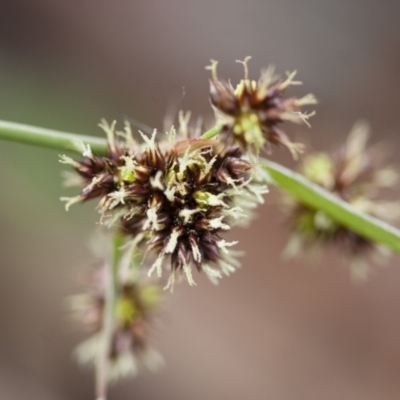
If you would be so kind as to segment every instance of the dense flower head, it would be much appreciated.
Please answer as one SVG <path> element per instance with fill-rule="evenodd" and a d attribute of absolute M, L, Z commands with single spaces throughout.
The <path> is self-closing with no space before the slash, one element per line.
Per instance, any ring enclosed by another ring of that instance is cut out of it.
<path fill-rule="evenodd" d="M 251 57 L 247 57 L 244 61 L 237 61 L 244 65 L 245 75 L 235 89 L 230 82 L 219 79 L 217 75 L 217 62 L 213 61 L 209 68 L 211 72 L 210 85 L 210 99 L 216 114 L 217 122 L 222 125 L 222 139 L 228 142 L 237 143 L 245 152 L 254 148 L 257 153 L 262 149 L 269 150 L 270 144 L 287 147 L 295 158 L 304 149 L 301 144 L 291 142 L 279 125 L 283 122 L 289 121 L 297 123 L 308 123 L 308 119 L 315 113 L 303 113 L 299 110 L 302 106 L 316 104 L 316 99 L 311 93 L 299 99 L 295 97 L 284 97 L 286 90 L 289 86 L 302 84 L 294 79 L 296 71 L 287 74 L 287 78 L 282 80 L 274 73 L 274 68 L 270 67 L 262 72 L 259 82 L 249 79 L 247 63 Z"/>
<path fill-rule="evenodd" d="M 379 198 L 381 188 L 392 187 L 399 177 L 391 167 L 382 167 L 383 153 L 379 147 L 366 147 L 369 132 L 367 124 L 359 122 L 355 125 L 346 142 L 334 154 L 322 153 L 312 153 L 303 159 L 299 169 L 302 174 L 309 179 L 353 206 L 357 209 L 371 215 L 388 220 L 397 218 L 400 214 L 400 208 L 397 202 L 384 201 Z M 292 236 L 286 251 L 287 255 L 293 256 L 305 249 L 317 245 L 330 244 L 338 247 L 345 261 L 350 264 L 356 277 L 365 277 L 368 267 L 364 257 L 368 254 L 376 261 L 384 250 L 374 242 L 349 229 L 332 219 L 320 210 L 313 209 L 291 197 L 285 196 L 285 205 L 292 231 Z"/>
<path fill-rule="evenodd" d="M 147 278 L 137 275 L 135 280 L 123 280 L 119 276 L 116 291 L 116 298 L 114 310 L 114 324 L 109 353 L 110 368 L 109 375 L 109 380 L 115 380 L 138 372 L 138 367 L 142 365 L 152 370 L 158 369 L 163 363 L 161 356 L 152 347 L 149 343 L 149 328 L 154 317 L 160 307 L 161 299 L 161 288 Z M 96 362 L 102 339 L 101 332 L 103 328 L 106 296 L 109 279 L 106 267 L 94 270 L 85 294 L 77 295 L 70 298 L 71 307 L 76 320 L 92 334 L 90 338 L 82 342 L 75 350 L 75 354 L 79 362 L 83 364 Z"/>
<path fill-rule="evenodd" d="M 139 145 L 133 140 L 127 127 L 124 141 L 115 140 L 121 135 L 115 132 L 115 126 L 102 122 L 102 126 L 109 136 L 108 156 L 100 157 L 84 147 L 84 160 L 78 161 L 62 156 L 61 161 L 72 165 L 83 180 L 84 188 L 79 196 L 67 200 L 67 207 L 73 203 L 98 198 L 103 221 L 119 224 L 122 231 L 131 241 L 131 247 L 152 255 L 157 255 L 149 271 L 150 276 L 154 271 L 161 277 L 163 265 L 170 264 L 170 276 L 167 287 L 172 288 L 176 277 L 176 272 L 184 272 L 190 285 L 195 284 L 192 274 L 192 268 L 205 272 L 212 281 L 233 271 L 239 264 L 228 249 L 238 242 L 226 242 L 221 235 L 237 222 L 242 223 L 251 215 L 250 210 L 259 202 L 263 201 L 262 194 L 266 192 L 266 187 L 255 182 L 251 164 L 243 158 L 239 148 L 225 145 L 219 141 L 185 137 L 182 141 L 177 139 L 175 131 L 171 130 L 166 141 L 156 142 L 155 131 L 151 137 L 142 134 L 144 145 Z"/>

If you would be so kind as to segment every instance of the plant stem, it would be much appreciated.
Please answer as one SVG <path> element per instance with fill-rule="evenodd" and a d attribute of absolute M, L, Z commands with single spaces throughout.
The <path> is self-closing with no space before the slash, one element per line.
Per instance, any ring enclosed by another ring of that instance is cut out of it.
<path fill-rule="evenodd" d="M 114 235 L 112 246 L 112 253 L 109 265 L 109 277 L 105 300 L 103 322 L 101 347 L 96 365 L 96 400 L 106 400 L 107 396 L 108 381 L 110 364 L 110 356 L 112 349 L 112 342 L 114 330 L 114 314 L 117 291 L 118 269 L 121 256 L 121 247 L 123 243 L 123 238 L 117 231 Z"/>
<path fill-rule="evenodd" d="M 268 160 L 262 160 L 263 167 L 269 174 L 272 178 L 275 184 L 292 195 L 303 203 L 317 210 L 321 210 L 327 215 L 342 225 L 375 242 L 382 243 L 396 252 L 400 254 L 400 231 L 394 227 L 376 218 L 366 214 L 356 209 L 346 202 L 328 192 L 317 185 L 311 182 L 301 175 L 280 165 Z"/>
<path fill-rule="evenodd" d="M 81 152 L 81 142 L 88 144 L 95 153 L 99 155 L 105 154 L 107 145 L 105 139 L 54 130 L 17 123 L 0 120 L 0 139 L 6 140 L 19 143 L 32 145 L 59 150 Z M 216 126 L 206 132 L 200 137 L 203 139 L 210 139 L 216 136 L 221 130 L 221 126 Z"/>
<path fill-rule="evenodd" d="M 106 143 L 104 139 L 76 134 L 47 129 L 38 127 L 0 120 L 0 139 L 26 144 L 66 151 L 76 151 L 81 152 L 81 142 L 89 144 L 94 152 L 99 153 L 105 152 Z"/>
<path fill-rule="evenodd" d="M 222 129 L 222 126 L 218 125 L 215 126 L 201 135 L 201 139 L 211 139 L 220 133 Z"/>

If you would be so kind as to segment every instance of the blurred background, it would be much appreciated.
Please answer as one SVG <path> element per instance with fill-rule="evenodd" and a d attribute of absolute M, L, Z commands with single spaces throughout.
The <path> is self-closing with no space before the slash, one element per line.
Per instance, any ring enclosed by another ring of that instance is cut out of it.
<path fill-rule="evenodd" d="M 128 116 L 152 127 L 161 128 L 168 105 L 186 92 L 182 107 L 210 118 L 206 65 L 211 57 L 220 61 L 219 74 L 234 81 L 242 77 L 242 68 L 233 61 L 251 55 L 250 73 L 257 78 L 261 68 L 274 63 L 279 71 L 297 69 L 304 86 L 291 93 L 315 93 L 320 101 L 311 131 L 303 126 L 288 127 L 290 136 L 324 151 L 343 141 L 355 120 L 361 117 L 370 121 L 374 133 L 373 141 L 384 140 L 394 149 L 394 163 L 399 150 L 400 58 L 400 1 L 254 0 L 165 0 L 108 0 L 0 0 L 0 119 L 80 133 L 101 135 L 97 125 L 101 117 L 120 120 Z M 168 367 L 154 375 L 144 371 L 136 380 L 125 381 L 111 389 L 111 399 L 182 400 L 190 399 L 363 400 L 400 398 L 400 260 L 394 256 L 385 268 L 374 268 L 367 282 L 357 285 L 350 280 L 348 268 L 342 265 L 336 253 L 328 253 L 317 266 L 301 260 L 286 262 L 280 258 L 288 236 L 282 216 L 275 211 L 279 197 L 272 193 L 250 229 L 235 232 L 245 253 L 242 269 L 216 287 L 203 279 L 197 287 L 179 286 L 164 308 L 164 327 L 153 331 L 153 343 L 164 356 Z M 70 194 L 61 187 L 60 172 L 66 168 L 58 163 L 57 152 L 0 141 L 0 399 L 77 400 L 93 398 L 93 375 L 76 367 L 70 352 L 83 337 L 66 317 L 65 297 L 81 292 L 80 278 L 91 259 L 87 244 L 98 216 L 90 205 L 76 206 L 67 214 L 58 198 Z M 286 151 L 277 149 L 272 159 L 293 166 Z"/>

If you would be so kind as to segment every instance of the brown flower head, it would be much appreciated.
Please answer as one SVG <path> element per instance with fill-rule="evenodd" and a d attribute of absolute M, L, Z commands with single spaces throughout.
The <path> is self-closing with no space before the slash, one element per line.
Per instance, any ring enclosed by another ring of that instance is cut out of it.
<path fill-rule="evenodd" d="M 246 57 L 245 61 L 237 61 L 244 65 L 245 73 L 244 78 L 234 89 L 230 83 L 219 79 L 216 72 L 217 62 L 213 61 L 209 68 L 211 72 L 210 87 L 210 99 L 216 114 L 217 122 L 222 125 L 222 139 L 230 143 L 236 143 L 245 151 L 254 148 L 257 153 L 262 149 L 268 149 L 271 144 L 278 145 L 288 148 L 294 157 L 304 148 L 301 144 L 293 143 L 279 126 L 283 122 L 289 121 L 297 123 L 308 123 L 307 119 L 315 113 L 303 113 L 299 111 L 302 106 L 316 104 L 316 99 L 311 93 L 299 99 L 292 97 L 284 97 L 286 89 L 291 85 L 298 85 L 302 83 L 294 80 L 296 72 L 288 73 L 286 80 L 280 80 L 274 72 L 274 68 L 270 67 L 262 73 L 258 82 L 249 79 L 247 63 L 251 57 Z"/>
<path fill-rule="evenodd" d="M 350 204 L 359 210 L 376 217 L 388 220 L 398 218 L 400 214 L 400 209 L 397 202 L 384 201 L 379 198 L 381 189 L 385 187 L 392 187 L 398 177 L 397 173 L 390 167 L 382 167 L 383 153 L 378 147 L 366 147 L 369 131 L 366 123 L 358 123 L 354 127 L 344 145 L 331 155 L 326 153 L 313 153 L 304 158 L 299 171 L 309 179 Z M 293 256 L 298 254 L 305 248 L 317 245 L 333 245 L 342 250 L 340 252 L 346 262 L 350 264 L 356 277 L 366 277 L 368 266 L 366 260 L 367 254 L 378 262 L 384 250 L 374 242 L 341 225 L 319 210 L 315 210 L 293 198 L 285 195 L 285 206 L 293 233 L 286 251 L 286 255 Z"/>
<path fill-rule="evenodd" d="M 130 375 L 135 375 L 141 365 L 153 370 L 161 366 L 163 362 L 161 357 L 149 344 L 149 326 L 160 304 L 161 298 L 161 288 L 145 279 L 136 277 L 136 281 L 125 281 L 120 279 L 117 289 L 114 316 L 115 324 L 112 337 L 109 356 L 110 362 L 109 380 L 115 380 Z M 102 339 L 101 333 L 103 327 L 106 295 L 109 278 L 106 272 L 106 268 L 96 270 L 92 277 L 88 293 L 74 296 L 70 299 L 75 318 L 93 335 L 82 343 L 75 349 L 75 354 L 79 362 L 83 364 L 96 362 Z"/>
<path fill-rule="evenodd" d="M 242 158 L 241 152 L 238 148 L 226 147 L 217 141 L 192 138 L 178 141 L 175 136 L 175 132 L 171 129 L 168 142 L 156 143 L 154 133 L 151 138 L 143 134 L 144 146 L 139 146 L 131 140 L 121 143 L 114 141 L 110 143 L 108 157 L 99 158 L 88 151 L 83 161 L 76 161 L 63 157 L 61 161 L 70 163 L 85 180 L 85 187 L 81 195 L 67 201 L 67 206 L 72 203 L 100 196 L 100 207 L 103 217 L 120 224 L 122 231 L 129 237 L 133 237 L 131 247 L 145 248 L 147 253 L 158 254 L 149 272 L 150 276 L 155 270 L 160 277 L 163 266 L 168 259 L 171 272 L 168 287 L 173 287 L 176 272 L 185 272 L 189 284 L 194 284 L 192 268 L 205 272 L 211 280 L 221 277 L 221 273 L 229 274 L 238 264 L 229 252 L 229 248 L 237 242 L 226 242 L 221 235 L 230 228 L 236 220 L 242 223 L 257 202 L 262 202 L 262 194 L 266 192 L 266 188 L 252 181 L 252 171 L 250 163 Z M 106 126 L 110 130 L 114 128 Z"/>

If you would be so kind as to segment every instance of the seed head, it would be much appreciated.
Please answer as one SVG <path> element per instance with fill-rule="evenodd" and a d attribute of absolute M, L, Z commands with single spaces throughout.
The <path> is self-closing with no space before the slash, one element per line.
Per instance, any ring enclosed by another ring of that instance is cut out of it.
<path fill-rule="evenodd" d="M 108 379 L 114 381 L 124 377 L 137 374 L 139 366 L 143 365 L 152 370 L 157 369 L 163 362 L 161 357 L 149 344 L 149 327 L 160 304 L 161 299 L 160 292 L 161 288 L 142 276 L 134 281 L 128 282 L 120 279 L 117 289 L 114 316 L 115 324 L 109 353 L 110 367 Z M 79 362 L 84 364 L 96 362 L 101 345 L 102 338 L 101 334 L 104 318 L 106 292 L 109 278 L 104 268 L 96 270 L 93 275 L 88 290 L 85 294 L 73 296 L 70 300 L 75 319 L 93 335 L 80 344 L 75 350 L 75 354 Z"/>
<path fill-rule="evenodd" d="M 368 126 L 364 123 L 357 123 L 353 129 L 344 145 L 332 154 L 322 153 L 313 153 L 305 157 L 300 167 L 300 172 L 309 179 L 358 209 L 371 215 L 388 220 L 392 220 L 400 217 L 400 208 L 397 202 L 382 201 L 379 197 L 381 188 L 393 186 L 398 177 L 397 173 L 390 167 L 382 167 L 383 155 L 382 149 L 375 147 L 366 148 L 366 144 L 369 134 Z M 368 267 L 366 256 L 372 257 L 374 261 L 379 261 L 384 251 L 374 242 L 364 237 L 333 220 L 324 213 L 285 195 L 285 201 L 286 211 L 293 234 L 286 251 L 288 256 L 295 256 L 305 248 L 315 247 L 315 245 L 332 245 L 340 249 L 346 263 L 350 263 L 354 276 L 360 278 L 365 278 Z"/>
<path fill-rule="evenodd" d="M 307 113 L 300 112 L 301 106 L 316 104 L 316 99 L 311 93 L 299 99 L 295 97 L 284 98 L 284 94 L 287 88 L 292 85 L 298 85 L 302 83 L 294 80 L 296 71 L 287 74 L 287 78 L 283 81 L 275 74 L 273 66 L 263 71 L 258 82 L 248 78 L 248 63 L 250 56 L 243 61 L 237 61 L 244 65 L 245 76 L 235 88 L 228 82 L 219 79 L 217 75 L 217 62 L 213 61 L 209 68 L 211 72 L 210 85 L 210 99 L 216 114 L 217 122 L 222 125 L 222 138 L 229 143 L 237 143 L 245 152 L 253 148 L 257 153 L 262 149 L 268 150 L 271 144 L 287 147 L 295 158 L 304 149 L 301 144 L 293 143 L 279 126 L 283 122 L 289 121 L 297 123 L 308 123 L 308 118 L 312 116 L 315 112 Z"/>
<path fill-rule="evenodd" d="M 116 223 L 138 249 L 150 256 L 157 255 L 148 274 L 155 272 L 161 277 L 164 264 L 170 266 L 170 276 L 167 286 L 172 288 L 177 273 L 184 273 L 190 285 L 195 285 L 191 269 L 202 271 L 213 281 L 233 271 L 239 265 L 229 248 L 238 242 L 226 242 L 222 236 L 238 220 L 242 225 L 251 215 L 250 210 L 263 200 L 261 195 L 267 191 L 264 186 L 254 182 L 251 164 L 243 158 L 239 148 L 226 145 L 217 141 L 192 138 L 178 140 L 172 130 L 167 141 L 156 142 L 155 133 L 150 137 L 141 133 L 144 144 L 138 145 L 132 140 L 118 141 L 115 134 L 109 134 L 108 156 L 101 158 L 89 151 L 82 161 L 75 161 L 63 156 L 61 161 L 72 165 L 84 181 L 84 189 L 80 195 L 69 200 L 66 205 L 98 197 L 102 220 L 111 224 Z M 106 131 L 115 129 L 114 125 L 104 125 Z"/>

